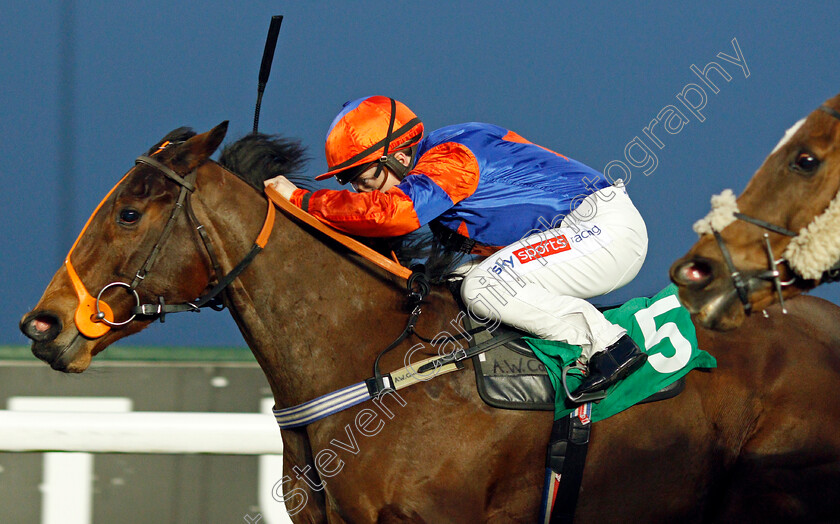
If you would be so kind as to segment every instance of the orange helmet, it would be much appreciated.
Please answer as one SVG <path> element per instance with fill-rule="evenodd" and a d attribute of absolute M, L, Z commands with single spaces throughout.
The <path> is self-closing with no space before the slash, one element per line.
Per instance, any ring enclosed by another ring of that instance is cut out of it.
<path fill-rule="evenodd" d="M 329 169 L 326 173 L 316 176 L 316 181 L 335 176 L 341 185 L 351 181 L 372 164 L 378 162 L 389 167 L 396 162 L 391 155 L 395 152 L 413 147 L 422 137 L 424 128 L 420 119 L 405 105 L 391 98 L 382 96 L 371 96 L 347 102 L 331 124 L 326 136 L 325 153 Z"/>

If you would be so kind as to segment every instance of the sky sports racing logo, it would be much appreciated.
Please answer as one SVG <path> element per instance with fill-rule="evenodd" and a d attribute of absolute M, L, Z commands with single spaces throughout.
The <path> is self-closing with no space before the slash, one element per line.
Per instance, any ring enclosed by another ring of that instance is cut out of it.
<path fill-rule="evenodd" d="M 558 235 L 558 236 L 518 250 L 513 252 L 519 262 L 523 264 L 548 256 L 570 250 L 571 246 L 565 235 Z"/>

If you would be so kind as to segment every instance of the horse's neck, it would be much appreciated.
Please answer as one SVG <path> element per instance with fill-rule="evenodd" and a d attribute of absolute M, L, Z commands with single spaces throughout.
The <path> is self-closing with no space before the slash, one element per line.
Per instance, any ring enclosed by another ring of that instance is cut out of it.
<path fill-rule="evenodd" d="M 375 355 L 400 333 L 405 323 L 406 313 L 401 310 L 401 293 L 398 286 L 372 271 L 363 262 L 358 264 L 314 237 L 310 233 L 278 211 L 273 232 L 265 248 L 245 271 L 229 288 L 232 315 L 270 382 L 278 407 L 294 405 L 342 387 L 356 383 L 370 376 Z M 196 213 L 206 215 L 210 232 L 219 251 L 220 262 L 226 273 L 243 257 L 256 237 L 265 218 L 266 200 L 239 180 L 216 172 L 215 176 L 225 176 L 220 187 L 235 186 L 224 191 L 213 191 L 199 197 Z"/>

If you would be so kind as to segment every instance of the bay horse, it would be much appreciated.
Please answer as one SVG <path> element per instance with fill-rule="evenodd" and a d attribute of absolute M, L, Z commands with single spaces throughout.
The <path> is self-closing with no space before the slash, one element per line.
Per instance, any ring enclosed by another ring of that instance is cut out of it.
<path fill-rule="evenodd" d="M 840 256 L 840 135 L 840 94 L 826 102 L 792 127 L 761 165 L 736 201 L 730 191 L 713 198 L 714 210 L 694 227 L 702 236 L 689 252 L 674 263 L 670 270 L 671 280 L 679 286 L 679 299 L 703 326 L 724 331 L 738 326 L 751 311 L 758 311 L 814 288 L 822 283 L 838 280 Z"/>
<path fill-rule="evenodd" d="M 698 328 L 699 344 L 718 358 L 718 369 L 689 373 L 684 393 L 667 401 L 637 406 L 594 425 L 576 516 L 577 522 L 640 522 L 823 521 L 840 519 L 840 309 L 818 298 L 802 297 L 789 302 L 790 315 L 747 319 L 742 328 L 725 335 Z M 218 163 L 209 159 L 227 133 L 225 123 L 200 135 L 179 128 L 150 149 L 103 200 L 34 309 L 23 317 L 20 328 L 32 341 L 32 352 L 59 372 L 82 372 L 107 345 L 146 327 L 156 319 L 154 308 L 128 322 L 137 303 L 180 304 L 192 302 L 231 272 L 250 251 L 271 206 L 262 191 L 262 179 L 299 167 L 302 153 L 292 142 L 253 134 L 227 147 Z M 470 523 L 536 522 L 552 413 L 491 409 L 478 398 L 471 361 L 465 368 L 381 397 L 381 405 L 364 403 L 296 429 L 282 431 L 284 472 L 276 472 L 295 522 Z M 368 378 L 376 354 L 396 338 L 405 322 L 403 283 L 279 212 L 263 249 L 224 291 L 224 300 L 269 382 L 277 409 L 293 406 Z M 445 286 L 434 286 L 423 305 L 416 330 L 427 337 L 447 330 L 460 311 Z M 381 360 L 383 371 L 401 367 L 413 340 L 407 340 Z M 135 295 L 123 289 L 136 279 Z M 146 264 L 154 251 L 159 255 L 153 265 Z M 434 347 L 424 346 L 428 355 L 438 354 Z"/>

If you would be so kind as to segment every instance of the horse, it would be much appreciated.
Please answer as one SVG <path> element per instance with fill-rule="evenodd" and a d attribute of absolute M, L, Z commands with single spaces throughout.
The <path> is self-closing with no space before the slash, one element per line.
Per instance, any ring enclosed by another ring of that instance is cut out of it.
<path fill-rule="evenodd" d="M 230 281 L 220 295 L 265 374 L 278 409 L 295 406 L 369 377 L 376 354 L 395 339 L 406 322 L 404 282 L 347 251 L 343 246 L 280 212 L 269 227 L 272 205 L 262 192 L 262 181 L 281 172 L 301 183 L 291 170 L 300 164 L 303 150 L 291 140 L 252 134 L 226 147 L 218 162 L 209 159 L 226 135 L 225 123 L 199 135 L 179 128 L 154 145 L 123 178 L 97 208 L 36 306 L 22 318 L 20 328 L 32 341 L 32 353 L 58 371 L 80 373 L 111 343 L 151 325 L 169 305 L 195 304 L 196 297 Z M 747 319 L 741 328 L 724 335 L 698 327 L 699 344 L 718 358 L 718 369 L 690 372 L 681 395 L 661 402 L 636 406 L 594 425 L 575 518 L 580 522 L 697 522 L 838 520 L 840 473 L 840 307 L 806 295 L 789 302 L 790 315 Z M 538 517 L 552 412 L 493 409 L 479 400 L 470 360 L 463 369 L 390 393 L 298 428 L 281 430 L 284 466 L 276 475 L 294 522 L 452 522 L 535 522 Z M 460 311 L 446 286 L 434 285 L 424 301 L 415 331 L 426 336 L 449 332 Z M 381 359 L 382 370 L 400 368 L 417 340 L 407 339 Z M 236 278 L 229 277 L 263 237 L 262 229 L 274 233 Z M 424 343 L 421 353 L 436 356 L 438 348 Z"/>
<path fill-rule="evenodd" d="M 794 125 L 766 158 L 737 199 L 729 192 L 713 198 L 714 211 L 694 227 L 702 236 L 670 269 L 671 280 L 679 286 L 680 300 L 702 325 L 713 329 L 726 330 L 740 325 L 751 311 L 759 311 L 774 303 L 780 303 L 824 283 L 837 280 L 840 243 L 836 240 L 840 225 L 837 197 L 840 183 L 840 95 L 836 95 Z"/>

